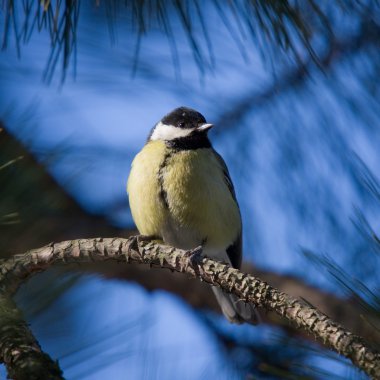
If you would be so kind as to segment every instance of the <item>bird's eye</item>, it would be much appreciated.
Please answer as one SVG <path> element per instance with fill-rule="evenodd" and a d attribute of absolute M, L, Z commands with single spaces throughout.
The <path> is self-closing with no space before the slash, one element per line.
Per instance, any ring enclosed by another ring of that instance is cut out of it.
<path fill-rule="evenodd" d="M 183 128 L 185 125 L 185 123 L 183 122 L 179 122 L 178 125 L 179 128 Z"/>

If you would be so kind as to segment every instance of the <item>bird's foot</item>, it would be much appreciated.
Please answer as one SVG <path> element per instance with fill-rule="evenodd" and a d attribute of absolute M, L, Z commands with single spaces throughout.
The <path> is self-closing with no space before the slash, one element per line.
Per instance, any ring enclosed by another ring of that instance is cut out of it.
<path fill-rule="evenodd" d="M 185 255 L 189 260 L 187 267 L 186 265 L 186 269 L 189 264 L 193 267 L 195 267 L 199 265 L 204 257 L 203 254 L 203 247 L 201 246 L 199 246 L 194 249 L 186 252 Z"/>
<path fill-rule="evenodd" d="M 162 241 L 158 236 L 152 235 L 138 235 L 137 234 L 136 239 L 138 243 L 142 243 L 157 242 L 157 241 L 162 242 Z"/>

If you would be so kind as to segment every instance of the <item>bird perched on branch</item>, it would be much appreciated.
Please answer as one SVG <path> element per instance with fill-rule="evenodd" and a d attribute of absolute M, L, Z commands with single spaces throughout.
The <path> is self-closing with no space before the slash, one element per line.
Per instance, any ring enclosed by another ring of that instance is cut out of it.
<path fill-rule="evenodd" d="M 240 212 L 232 182 L 226 164 L 220 155 L 213 149 L 207 134 L 214 125 L 207 123 L 202 114 L 190 108 L 180 107 L 167 114 L 153 128 L 144 147 L 136 156 L 133 162 L 127 186 L 132 216 L 141 235 L 158 237 L 167 244 L 181 249 L 190 250 L 201 245 L 203 253 L 208 257 L 231 264 L 234 268 L 240 268 L 242 257 L 242 226 Z M 220 288 L 212 287 L 213 291 L 224 314 L 230 322 L 241 323 L 245 321 L 252 323 L 257 323 L 256 313 L 253 305 L 247 304 L 234 295 L 223 292 Z"/>

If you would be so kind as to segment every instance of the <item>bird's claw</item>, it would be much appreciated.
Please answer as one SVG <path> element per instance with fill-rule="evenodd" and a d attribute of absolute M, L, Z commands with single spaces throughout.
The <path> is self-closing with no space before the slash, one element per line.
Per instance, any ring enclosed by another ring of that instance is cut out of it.
<path fill-rule="evenodd" d="M 193 267 L 194 267 L 198 266 L 201 262 L 203 258 L 203 250 L 202 246 L 199 246 L 194 249 L 186 252 L 185 255 L 189 260 L 188 265 L 186 265 L 186 270 L 189 264 Z"/>
<path fill-rule="evenodd" d="M 146 245 L 147 243 L 156 242 L 161 242 L 161 241 L 157 236 L 151 235 L 138 235 L 134 238 L 136 238 L 136 241 L 137 245 Z"/>
<path fill-rule="evenodd" d="M 146 235 L 137 235 L 137 240 L 140 242 L 146 242 L 151 241 L 156 239 L 158 237 Z"/>

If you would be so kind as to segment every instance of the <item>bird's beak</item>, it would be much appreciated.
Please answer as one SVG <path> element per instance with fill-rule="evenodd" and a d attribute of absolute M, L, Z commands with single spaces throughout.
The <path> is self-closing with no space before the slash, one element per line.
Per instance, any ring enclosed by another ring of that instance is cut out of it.
<path fill-rule="evenodd" d="M 208 123 L 204 123 L 206 124 L 202 124 L 195 129 L 200 132 L 207 131 L 213 127 L 215 125 Z"/>

